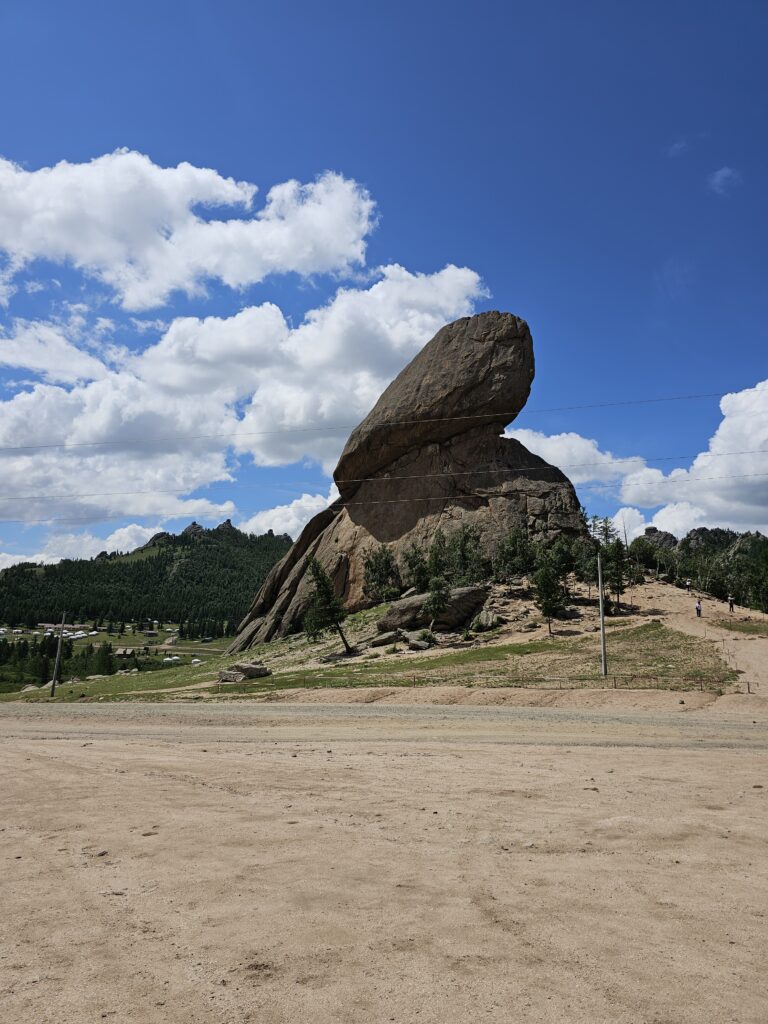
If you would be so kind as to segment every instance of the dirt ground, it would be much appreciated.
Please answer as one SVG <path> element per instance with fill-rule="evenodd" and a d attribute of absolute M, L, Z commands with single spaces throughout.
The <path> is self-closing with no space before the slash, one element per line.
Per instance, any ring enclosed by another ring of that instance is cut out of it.
<path fill-rule="evenodd" d="M 552 696 L 522 691 L 518 706 L 243 704 L 4 705 L 0 710 L 0 846 L 3 914 L 0 918 L 0 1000 L 3 1019 L 16 1024 L 314 1022 L 557 1022 L 561 1024 L 764 1024 L 767 1016 L 768 870 L 768 701 L 758 696 L 580 691 Z"/>

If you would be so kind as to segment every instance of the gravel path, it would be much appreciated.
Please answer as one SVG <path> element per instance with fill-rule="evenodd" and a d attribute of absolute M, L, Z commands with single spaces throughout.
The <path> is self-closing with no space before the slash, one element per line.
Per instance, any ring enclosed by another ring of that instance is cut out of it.
<path fill-rule="evenodd" d="M 716 699 L 709 695 L 685 694 L 685 698 L 667 692 L 555 691 L 563 703 L 592 698 L 600 704 L 590 707 L 532 707 L 358 703 L 257 703 L 252 701 L 200 704 L 177 702 L 172 704 L 132 703 L 41 705 L 8 704 L 0 706 L 0 737 L 50 737 L 53 733 L 63 738 L 102 737 L 133 739 L 143 736 L 174 743 L 185 741 L 185 730 L 194 730 L 195 741 L 251 742 L 266 735 L 288 741 L 320 733 L 325 737 L 364 742 L 373 730 L 384 740 L 420 741 L 428 731 L 430 742 L 465 740 L 475 742 L 597 745 L 601 746 L 712 747 L 768 749 L 768 701 L 758 697 L 733 696 Z M 535 692 L 523 691 L 522 697 L 535 698 Z"/>

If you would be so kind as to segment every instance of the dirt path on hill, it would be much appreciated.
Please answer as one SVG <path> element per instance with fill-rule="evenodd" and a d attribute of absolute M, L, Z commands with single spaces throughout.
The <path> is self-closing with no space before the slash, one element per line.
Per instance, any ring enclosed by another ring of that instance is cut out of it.
<path fill-rule="evenodd" d="M 672 628 L 693 636 L 720 641 L 724 656 L 728 663 L 743 674 L 742 683 L 750 682 L 758 692 L 768 696 L 768 637 L 753 636 L 716 625 L 716 621 L 738 620 L 748 616 L 755 622 L 764 622 L 768 629 L 768 616 L 756 611 L 737 607 L 733 615 L 729 614 L 727 602 L 695 592 L 689 594 L 685 591 L 669 585 L 650 583 L 635 591 L 636 600 L 642 608 L 657 607 L 663 612 L 663 621 Z M 698 618 L 695 613 L 695 603 L 698 596 L 702 600 L 702 617 Z"/>

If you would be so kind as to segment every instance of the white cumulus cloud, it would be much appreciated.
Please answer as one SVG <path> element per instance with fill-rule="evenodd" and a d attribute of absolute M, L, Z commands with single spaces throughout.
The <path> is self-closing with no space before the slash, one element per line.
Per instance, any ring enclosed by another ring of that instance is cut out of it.
<path fill-rule="evenodd" d="M 68 332 L 64 326 L 53 322 L 39 321 L 29 321 L 16 319 L 10 330 L 0 329 L 0 365 L 28 370 L 39 375 L 46 381 L 60 383 L 74 383 L 80 380 L 90 380 L 103 377 L 107 371 L 104 364 L 97 358 L 83 351 L 67 336 Z"/>
<path fill-rule="evenodd" d="M 120 353 L 111 366 L 81 352 L 82 361 L 94 360 L 91 379 L 68 384 L 36 383 L 0 404 L 0 450 L 0 469 L 5 484 L 0 499 L 0 518 L 32 520 L 68 517 L 93 520 L 118 514 L 223 518 L 234 513 L 234 504 L 187 496 L 215 481 L 235 483 L 238 458 L 251 458 L 260 465 L 280 465 L 312 459 L 331 469 L 352 426 L 368 412 L 389 381 L 445 321 L 472 311 L 473 301 L 483 293 L 479 277 L 471 270 L 449 266 L 433 274 L 412 274 L 398 266 L 382 268 L 375 283 L 361 289 L 342 289 L 325 305 L 308 312 L 303 323 L 292 329 L 279 307 L 271 303 L 246 308 L 231 317 L 177 318 L 137 354 Z M 74 352 L 70 376 L 84 377 Z M 88 327 L 78 322 L 79 338 Z M 46 447 L 60 441 L 68 448 Z"/>
<path fill-rule="evenodd" d="M 611 452 L 601 450 L 596 440 L 584 437 L 573 431 L 550 435 L 531 429 L 512 427 L 505 430 L 505 436 L 515 438 L 531 451 L 562 470 L 574 484 L 592 481 L 608 482 L 616 480 L 644 466 L 644 460 L 640 457 L 625 458 L 614 456 Z"/>
<path fill-rule="evenodd" d="M 249 533 L 262 534 L 271 529 L 276 534 L 287 534 L 295 540 L 307 524 L 314 516 L 328 507 L 338 496 L 338 489 L 333 484 L 327 495 L 305 493 L 290 503 L 261 511 L 239 524 L 239 529 Z"/>
<path fill-rule="evenodd" d="M 683 538 L 690 530 L 703 525 L 715 526 L 721 523 L 707 522 L 705 512 L 687 502 L 675 502 L 661 508 L 649 519 L 638 509 L 630 506 L 620 508 L 612 518 L 613 523 L 622 538 L 626 535 L 629 542 L 644 534 L 646 527 L 652 526 L 672 534 L 679 539 Z"/>
<path fill-rule="evenodd" d="M 476 300 L 486 294 L 478 275 L 472 270 L 451 265 L 433 274 L 414 274 L 395 264 L 379 269 L 380 280 L 365 289 L 341 289 L 328 304 L 307 314 L 303 323 L 290 332 L 270 368 L 264 367 L 242 420 L 241 432 L 253 434 L 238 441 L 238 450 L 249 453 L 261 465 L 280 465 L 308 457 L 321 462 L 330 473 L 352 427 L 367 414 L 388 383 L 445 323 L 472 312 Z"/>
<path fill-rule="evenodd" d="M 87 531 L 69 533 L 57 532 L 49 535 L 44 548 L 37 553 L 25 555 L 0 552 L 0 570 L 22 562 L 31 562 L 52 564 L 66 558 L 91 558 L 103 551 L 112 552 L 129 552 L 146 543 L 152 535 L 159 531 L 160 527 L 149 527 L 134 523 L 115 530 L 106 537 L 100 538 Z"/>
<path fill-rule="evenodd" d="M 698 454 L 688 469 L 674 469 L 667 473 L 649 466 L 629 474 L 621 482 L 621 500 L 628 505 L 650 508 L 660 505 L 668 507 L 678 529 L 686 524 L 728 527 L 737 530 L 758 530 L 768 533 L 768 381 L 762 381 L 753 387 L 725 395 L 721 400 L 720 407 L 723 417 L 705 452 Z M 653 525 L 660 525 L 656 520 L 662 513 L 656 513 Z"/>
<path fill-rule="evenodd" d="M 85 163 L 62 163 L 30 171 L 0 157 L 0 249 L 7 257 L 0 298 L 8 299 L 16 272 L 38 258 L 72 265 L 112 288 L 126 310 L 146 310 L 163 304 L 175 289 L 194 296 L 203 290 L 206 280 L 217 279 L 233 289 L 253 284 L 274 273 L 295 272 L 303 276 L 347 270 L 364 262 L 367 235 L 374 225 L 374 204 L 364 187 L 329 171 L 312 183 L 284 182 L 269 189 L 263 207 L 253 212 L 256 185 L 221 176 L 217 171 L 184 163 L 169 168 L 158 166 L 146 155 L 122 149 Z M 201 211 L 231 210 L 228 219 L 204 218 Z"/>

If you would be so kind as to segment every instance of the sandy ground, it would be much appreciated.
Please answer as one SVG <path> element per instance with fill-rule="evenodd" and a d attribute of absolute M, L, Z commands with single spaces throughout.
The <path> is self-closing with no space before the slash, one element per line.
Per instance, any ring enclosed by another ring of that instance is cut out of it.
<path fill-rule="evenodd" d="M 768 1016 L 768 856 L 768 700 L 754 697 L 665 694 L 581 692 L 560 694 L 551 706 L 264 705 L 244 704 L 5 705 L 0 709 L 2 914 L 0 918 L 0 1017 L 14 1024 L 309 1022 L 559 1022 L 593 1024 L 764 1024 Z"/>

